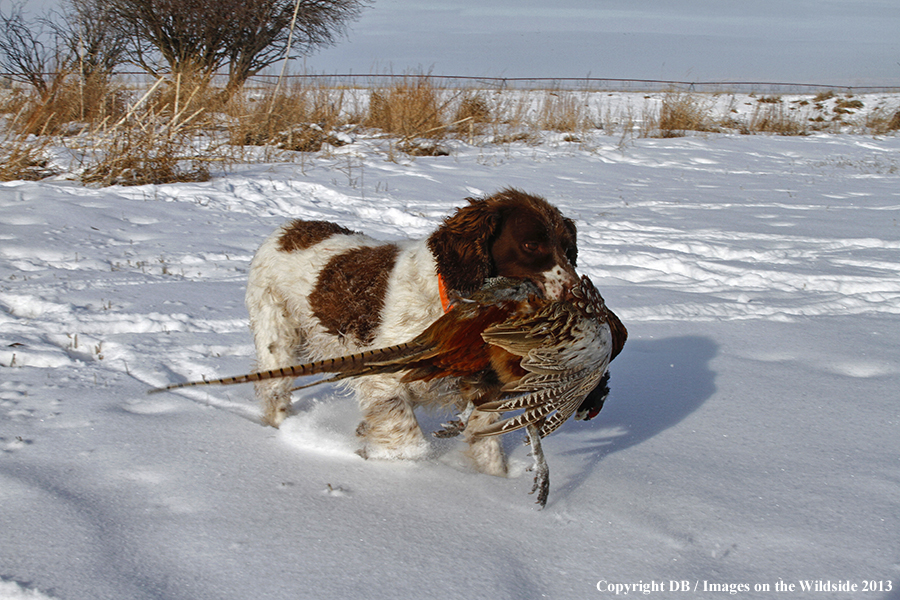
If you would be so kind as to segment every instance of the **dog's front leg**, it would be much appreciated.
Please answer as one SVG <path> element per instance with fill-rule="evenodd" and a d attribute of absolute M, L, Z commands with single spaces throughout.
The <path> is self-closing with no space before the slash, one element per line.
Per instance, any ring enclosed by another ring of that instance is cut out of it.
<path fill-rule="evenodd" d="M 479 431 L 500 419 L 500 413 L 492 412 L 483 412 L 475 409 L 469 417 L 465 432 L 465 438 L 468 443 L 467 455 L 473 462 L 479 471 L 491 475 L 504 477 L 508 475 L 508 469 L 507 458 L 501 444 L 501 435 L 485 436 L 479 436 Z"/>

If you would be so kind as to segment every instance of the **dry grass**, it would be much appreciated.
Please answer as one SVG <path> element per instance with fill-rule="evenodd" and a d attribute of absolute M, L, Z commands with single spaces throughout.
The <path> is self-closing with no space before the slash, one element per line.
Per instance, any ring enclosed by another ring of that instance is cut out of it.
<path fill-rule="evenodd" d="M 88 135 L 89 153 L 93 159 L 80 177 L 83 183 L 98 185 L 137 185 L 208 180 L 210 176 L 208 163 L 217 158 L 208 143 L 204 155 L 198 155 L 198 147 L 204 146 L 199 137 L 208 125 L 201 117 L 205 112 L 204 99 L 205 86 L 190 85 L 183 89 L 179 78 L 172 86 L 160 79 L 121 119 L 109 127 L 106 119 Z"/>
<path fill-rule="evenodd" d="M 900 110 L 893 111 L 880 108 L 870 113 L 866 119 L 866 127 L 873 135 L 883 135 L 895 132 L 900 131 Z"/>
<path fill-rule="evenodd" d="M 193 145 L 184 132 L 168 133 L 165 121 L 157 115 L 144 115 L 144 127 L 128 127 L 99 138 L 93 145 L 92 149 L 95 159 L 90 167 L 83 172 L 81 179 L 83 183 L 91 185 L 138 185 L 193 181 L 205 181 L 210 178 L 209 163 L 212 157 L 196 155 Z"/>
<path fill-rule="evenodd" d="M 52 174 L 46 158 L 49 146 L 63 144 L 83 154 L 83 182 L 97 185 L 159 183 L 208 179 L 212 165 L 296 156 L 288 153 L 318 152 L 345 144 L 350 132 L 367 130 L 390 139 L 389 159 L 397 151 L 416 156 L 447 155 L 452 138 L 476 144 L 541 144 L 548 140 L 545 132 L 560 133 L 553 140 L 578 143 L 589 150 L 592 138 L 598 134 L 621 136 L 620 145 L 635 137 L 679 137 L 695 132 L 737 132 L 748 134 L 804 135 L 818 131 L 889 134 L 900 130 L 900 111 L 894 108 L 875 108 L 862 117 L 863 100 L 830 92 L 788 101 L 778 96 L 726 101 L 715 95 L 677 92 L 645 95 L 643 106 L 600 103 L 594 93 L 567 90 L 497 91 L 439 88 L 429 76 L 397 78 L 371 91 L 342 88 L 327 82 L 294 84 L 276 93 L 247 90 L 224 101 L 221 92 L 203 79 L 185 75 L 157 83 L 142 96 L 108 80 L 86 82 L 74 75 L 60 76 L 44 97 L 13 90 L 0 94 L 0 117 L 6 124 L 0 131 L 0 179 L 36 179 Z"/>
<path fill-rule="evenodd" d="M 443 99 L 441 92 L 428 77 L 418 77 L 413 79 L 403 78 L 386 87 L 376 89 L 370 94 L 368 112 L 364 121 L 366 127 L 377 129 L 387 134 L 397 136 L 406 142 L 415 138 L 442 139 L 447 135 L 450 122 L 445 115 L 448 111 L 449 102 Z"/>
<path fill-rule="evenodd" d="M 250 145 L 265 146 L 270 145 L 283 150 L 306 152 L 318 152 L 326 143 L 336 147 L 344 144 L 334 133 L 346 126 L 353 117 L 349 116 L 345 108 L 345 94 L 343 90 L 337 90 L 323 86 L 309 86 L 296 84 L 287 90 L 277 93 L 269 93 L 255 100 L 242 96 L 233 98 L 226 110 L 232 118 L 232 124 L 229 128 L 230 143 L 237 146 Z"/>
<path fill-rule="evenodd" d="M 559 90 L 555 90 L 544 93 L 536 118 L 535 127 L 540 130 L 553 131 L 563 133 L 573 133 L 589 128 L 590 121 L 587 115 L 588 110 L 583 100 L 577 97 L 576 93 Z"/>
<path fill-rule="evenodd" d="M 39 180 L 55 174 L 49 166 L 49 162 L 46 157 L 47 151 L 52 139 L 45 136 L 33 136 L 26 134 L 11 134 L 7 133 L 6 137 L 0 140 L 0 181 L 32 180 Z"/>
<path fill-rule="evenodd" d="M 453 114 L 453 131 L 461 137 L 465 136 L 472 144 L 475 135 L 482 135 L 487 127 L 496 121 L 495 111 L 485 91 L 464 91 Z"/>
<path fill-rule="evenodd" d="M 672 138 L 684 136 L 688 131 L 701 132 L 711 132 L 719 130 L 712 119 L 710 110 L 703 99 L 694 94 L 678 93 L 673 92 L 665 95 L 660 106 L 658 119 L 655 125 L 656 133 L 652 137 Z"/>
<path fill-rule="evenodd" d="M 810 123 L 791 111 L 780 102 L 757 105 L 747 125 L 747 130 L 741 132 L 746 134 L 765 133 L 792 136 L 810 134 Z"/>
<path fill-rule="evenodd" d="M 20 94 L 17 101 L 21 103 L 21 117 L 17 122 L 17 131 L 21 133 L 40 135 L 61 135 L 72 134 L 94 123 L 121 118 L 127 109 L 127 97 L 124 89 L 103 77 L 84 78 L 68 75 L 59 75 L 53 79 L 48 93 L 44 98 L 34 94 Z"/>

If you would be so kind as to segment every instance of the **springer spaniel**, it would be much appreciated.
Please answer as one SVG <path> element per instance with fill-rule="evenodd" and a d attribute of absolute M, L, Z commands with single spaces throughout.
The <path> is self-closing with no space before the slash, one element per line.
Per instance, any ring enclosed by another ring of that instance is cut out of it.
<path fill-rule="evenodd" d="M 378 241 L 330 222 L 294 220 L 280 228 L 263 243 L 252 260 L 246 298 L 257 354 L 257 371 L 271 370 L 296 364 L 410 341 L 441 316 L 452 293 L 470 293 L 480 288 L 487 277 L 503 276 L 531 280 L 548 299 L 558 299 L 580 281 L 574 270 L 577 255 L 575 223 L 542 198 L 507 188 L 485 199 L 470 199 L 426 239 L 387 243 Z M 457 395 L 460 410 L 466 406 L 465 383 L 400 383 L 400 375 L 378 375 L 352 380 L 363 418 L 356 433 L 365 440 L 360 455 L 373 458 L 421 458 L 429 447 L 415 417 L 414 407 L 454 404 L 445 400 L 448 393 Z M 506 460 L 496 437 L 477 437 L 476 432 L 497 420 L 497 414 L 475 411 L 466 430 L 470 456 L 480 471 L 497 475 L 506 475 Z M 263 423 L 278 427 L 291 412 L 291 378 L 257 381 L 255 390 L 263 408 Z"/>

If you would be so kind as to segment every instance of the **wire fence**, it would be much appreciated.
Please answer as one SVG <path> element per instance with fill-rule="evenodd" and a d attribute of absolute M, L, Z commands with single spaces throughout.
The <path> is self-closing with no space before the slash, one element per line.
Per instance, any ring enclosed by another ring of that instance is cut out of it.
<path fill-rule="evenodd" d="M 556 89 L 598 91 L 643 92 L 670 91 L 699 92 L 739 92 L 790 93 L 810 93 L 826 91 L 857 93 L 900 93 L 900 81 L 896 86 L 845 85 L 806 83 L 747 81 L 687 81 L 652 79 L 603 78 L 599 77 L 563 78 L 537 77 L 485 77 L 420 74 L 295 74 L 285 76 L 296 79 L 322 80 L 362 87 L 375 87 L 400 79 L 426 79 L 443 82 L 449 87 L 469 87 L 495 89 Z M 257 75 L 251 80 L 263 84 L 273 83 L 277 76 L 271 75 Z"/>
<path fill-rule="evenodd" d="M 453 88 L 544 90 L 551 89 L 608 92 L 668 92 L 796 94 L 813 93 L 824 91 L 855 94 L 874 93 L 900 93 L 900 82 L 896 85 L 844 85 L 813 83 L 752 81 L 697 81 L 588 77 L 488 77 L 445 75 L 426 73 L 398 74 L 373 74 L 338 73 L 334 74 L 285 74 L 284 78 L 291 81 L 315 81 L 325 85 L 366 88 L 383 87 L 399 80 L 419 80 L 426 79 Z M 120 72 L 115 75 L 136 86 L 152 82 L 155 78 L 144 72 Z M 249 79 L 248 86 L 263 87 L 276 85 L 280 76 L 275 74 L 257 74 Z M 9 88 L 16 84 L 9 73 L 0 73 L 0 87 Z M 217 77 L 213 83 L 226 83 L 225 75 Z"/>

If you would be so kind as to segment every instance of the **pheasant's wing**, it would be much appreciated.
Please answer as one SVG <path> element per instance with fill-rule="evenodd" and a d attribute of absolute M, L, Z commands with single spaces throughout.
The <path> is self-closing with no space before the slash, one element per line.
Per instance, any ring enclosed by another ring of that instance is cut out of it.
<path fill-rule="evenodd" d="M 607 370 L 613 346 L 611 328 L 606 322 L 586 315 L 579 308 L 568 302 L 554 302 L 536 314 L 526 318 L 510 320 L 487 329 L 482 336 L 486 341 L 522 358 L 520 364 L 527 373 L 520 380 L 503 388 L 505 398 L 479 406 L 479 410 L 500 412 L 519 411 L 515 416 L 499 421 L 482 431 L 482 435 L 502 434 L 541 421 L 540 432 L 543 437 L 554 431 L 574 413 L 584 399 L 598 384 Z"/>
<path fill-rule="evenodd" d="M 534 314 L 511 319 L 487 329 L 482 336 L 486 341 L 522 358 L 520 363 L 527 375 L 503 388 L 504 398 L 479 406 L 479 410 L 500 412 L 519 411 L 515 416 L 493 423 L 482 435 L 502 434 L 532 424 L 538 424 L 542 436 L 550 434 L 580 408 L 585 399 L 605 381 L 609 363 L 621 350 L 627 338 L 627 330 L 615 314 L 610 311 L 589 278 L 584 276 L 580 285 L 572 288 L 572 300 L 550 303 Z"/>

